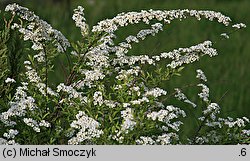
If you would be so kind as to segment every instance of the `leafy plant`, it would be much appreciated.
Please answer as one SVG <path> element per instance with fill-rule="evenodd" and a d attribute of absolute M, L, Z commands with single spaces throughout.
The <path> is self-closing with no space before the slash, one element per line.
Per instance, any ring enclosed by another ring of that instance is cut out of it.
<path fill-rule="evenodd" d="M 18 77 L 7 74 L 13 63 L 6 57 L 13 55 L 18 63 L 22 60 L 19 55 L 12 52 L 6 52 L 9 48 L 7 41 L 2 41 L 1 54 L 1 61 L 5 64 L 3 69 L 5 72 L 1 78 L 4 84 L 1 88 L 9 98 L 2 101 L 0 119 L 1 133 L 0 143 L 5 144 L 161 144 L 165 145 L 172 144 L 237 144 L 249 143 L 250 130 L 244 129 L 249 122 L 248 118 L 221 118 L 219 105 L 210 100 L 207 79 L 202 70 L 198 69 L 197 74 L 198 82 L 186 87 L 179 88 L 166 90 L 162 86 L 175 76 L 181 76 L 181 72 L 186 65 L 198 61 L 204 56 L 217 56 L 217 51 L 212 46 L 212 42 L 208 40 L 190 47 L 177 49 L 169 52 L 164 52 L 154 56 L 134 54 L 129 57 L 128 53 L 134 44 L 140 42 L 150 35 L 155 36 L 174 20 L 183 20 L 192 16 L 198 20 L 202 18 L 218 22 L 225 26 L 229 26 L 231 22 L 230 18 L 218 12 L 210 11 L 184 10 L 174 10 L 166 11 L 156 10 L 122 13 L 113 18 L 101 21 L 90 30 L 84 15 L 84 8 L 80 6 L 74 10 L 73 19 L 80 29 L 83 39 L 76 42 L 69 42 L 61 32 L 54 29 L 47 23 L 26 8 L 13 3 L 4 10 L 21 19 L 17 22 L 11 22 L 11 29 L 19 32 L 24 41 L 31 42 L 32 51 L 27 57 L 23 64 L 15 63 Z M 115 33 L 122 27 L 144 23 L 150 28 L 141 30 L 135 35 L 130 35 L 122 42 L 118 43 L 114 41 L 116 37 Z M 188 136 L 184 136 L 181 129 L 185 121 L 185 117 L 190 117 L 186 111 L 190 107 L 200 112 L 196 119 L 197 125 L 194 132 Z M 201 90 L 195 103 L 182 92 L 186 88 L 196 88 Z M 233 28 L 238 29 L 247 27 L 242 23 L 230 25 Z M 64 80 L 59 80 L 55 77 L 58 72 L 64 75 Z M 177 101 L 184 101 L 183 108 L 173 104 Z M 9 90 L 12 85 L 15 91 L 12 95 Z M 223 37 L 228 38 L 230 34 L 222 33 Z M 9 34 L 4 29 L 3 34 Z M 56 66 L 60 62 L 60 68 Z M 9 60 L 11 64 L 5 63 Z"/>

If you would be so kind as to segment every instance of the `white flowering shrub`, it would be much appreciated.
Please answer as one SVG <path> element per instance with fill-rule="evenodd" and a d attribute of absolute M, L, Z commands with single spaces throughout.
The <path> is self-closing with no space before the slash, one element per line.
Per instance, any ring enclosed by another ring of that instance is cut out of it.
<path fill-rule="evenodd" d="M 41 19 L 31 11 L 16 4 L 9 4 L 4 11 L 10 13 L 14 16 L 6 23 L 5 28 L 2 32 L 8 34 L 5 30 L 19 33 L 19 38 L 23 39 L 22 43 L 29 47 L 30 54 L 14 58 L 9 55 L 14 52 L 4 52 L 9 50 L 5 41 L 1 42 L 1 62 L 7 62 L 5 68 L 11 66 L 12 59 L 18 61 L 18 70 L 14 78 L 11 70 L 1 75 L 0 128 L 0 144 L 151 144 L 159 144 L 163 145 L 176 144 L 239 144 L 250 143 L 250 131 L 245 128 L 250 123 L 247 117 L 233 119 L 232 117 L 220 118 L 220 106 L 211 100 L 206 77 L 202 70 L 197 69 L 197 83 L 189 88 L 196 88 L 201 91 L 197 94 L 198 102 L 194 102 L 183 93 L 183 87 L 172 89 L 165 89 L 161 85 L 163 81 L 166 85 L 174 75 L 179 75 L 186 65 L 198 61 L 204 56 L 214 57 L 218 54 L 211 41 L 207 40 L 190 47 L 176 49 L 172 51 L 160 53 L 156 55 L 132 55 L 128 53 L 134 44 L 139 42 L 150 36 L 155 36 L 174 20 L 181 20 L 192 17 L 198 20 L 205 19 L 218 22 L 225 26 L 237 29 L 247 27 L 243 24 L 231 24 L 230 18 L 218 12 L 211 11 L 183 10 L 174 10 L 166 11 L 156 10 L 122 13 L 113 18 L 101 21 L 91 29 L 84 17 L 84 8 L 80 6 L 74 10 L 73 19 L 77 27 L 79 27 L 83 38 L 77 42 L 69 42 L 61 32 L 54 29 L 46 22 Z M 141 30 L 135 35 L 130 35 L 123 42 L 115 43 L 116 31 L 125 26 L 138 24 L 143 22 L 150 28 Z M 197 125 L 193 133 L 188 136 L 183 136 L 182 128 L 185 124 L 185 117 L 190 117 L 185 110 L 190 106 L 195 111 L 200 111 L 196 119 Z M 57 70 L 56 63 L 62 61 L 68 65 L 62 64 L 63 72 Z M 184 107 L 179 107 L 174 104 L 173 99 L 184 102 Z M 58 71 L 64 80 L 54 79 Z M 229 38 L 229 34 L 223 33 L 223 37 Z"/>

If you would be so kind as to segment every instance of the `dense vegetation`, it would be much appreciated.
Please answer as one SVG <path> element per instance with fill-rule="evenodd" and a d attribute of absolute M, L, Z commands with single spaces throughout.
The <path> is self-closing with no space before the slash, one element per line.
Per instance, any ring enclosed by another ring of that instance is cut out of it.
<path fill-rule="evenodd" d="M 171 51 L 176 48 L 190 46 L 199 43 L 208 39 L 213 41 L 215 47 L 220 55 L 210 60 L 209 57 L 205 57 L 200 61 L 175 71 L 171 71 L 175 76 L 171 77 L 168 81 L 162 81 L 161 88 L 166 89 L 172 89 L 167 93 L 174 93 L 176 87 L 180 87 L 190 100 L 198 103 L 197 95 L 199 89 L 193 88 L 195 80 L 197 67 L 205 70 L 208 78 L 207 86 L 211 87 L 210 94 L 210 99 L 219 104 L 222 109 L 221 117 L 225 117 L 229 116 L 236 117 L 249 116 L 250 112 L 248 107 L 249 103 L 249 85 L 248 81 L 250 77 L 247 64 L 250 57 L 247 52 L 249 50 L 247 33 L 249 29 L 245 29 L 241 32 L 230 31 L 232 29 L 225 29 L 222 25 L 203 20 L 198 23 L 195 19 L 188 19 L 180 22 L 176 21 L 167 26 L 161 34 L 155 37 L 149 37 L 138 44 L 133 45 L 133 48 L 126 54 L 131 55 L 145 54 L 151 56 L 156 55 L 165 51 Z M 218 1 L 214 0 L 206 2 L 192 1 L 187 2 L 183 1 L 178 1 L 174 2 L 157 0 L 157 1 L 131 1 L 131 3 L 125 3 L 121 0 L 115 1 L 100 1 L 96 0 L 83 2 L 79 1 L 38 1 L 34 2 L 42 5 L 36 5 L 31 2 L 25 1 L 19 2 L 34 11 L 40 18 L 45 20 L 52 24 L 52 26 L 60 31 L 72 42 L 79 41 L 77 45 L 72 47 L 78 52 L 84 52 L 88 46 L 84 46 L 85 40 L 82 41 L 79 28 L 76 28 L 71 18 L 73 13 L 73 9 L 78 5 L 82 3 L 85 8 L 86 19 L 90 28 L 102 19 L 114 17 L 119 12 L 132 10 L 139 11 L 142 9 L 172 9 L 183 8 L 219 10 L 231 17 L 233 21 L 241 21 L 248 24 L 246 18 L 248 13 L 246 8 L 249 2 L 243 0 L 239 2 L 231 1 Z M 22 65 L 24 60 L 35 61 L 29 56 L 37 53 L 29 48 L 32 44 L 23 41 L 18 32 L 10 29 L 12 18 L 10 14 L 6 13 L 1 13 L 1 45 L 1 61 L 1 80 L 5 81 L 8 77 L 16 80 L 23 79 L 19 73 L 28 67 Z M 66 80 L 65 79 L 72 66 L 71 66 L 67 56 L 61 56 L 55 53 L 51 55 L 51 62 L 45 65 L 48 69 L 47 75 L 40 72 L 41 77 L 49 77 L 52 83 L 50 85 L 55 87 L 59 83 Z M 142 24 L 135 26 L 124 27 L 116 32 L 117 37 L 114 43 L 120 42 L 130 35 L 134 35 L 142 29 L 148 27 Z M 9 99 L 14 96 L 17 85 L 13 84 L 7 86 L 1 81 L 1 100 L 2 107 L 7 107 L 2 105 Z M 185 124 L 181 139 L 185 141 L 185 137 L 190 137 L 190 132 L 197 128 L 193 119 L 190 117 L 185 120 Z M 201 111 L 194 111 L 192 107 L 186 107 L 185 112 L 190 116 L 195 116 L 199 115 Z M 185 103 L 171 98 L 171 104 L 178 106 L 187 106 Z M 220 36 L 221 33 L 230 33 L 230 39 Z M 94 43 L 96 36 L 86 40 L 89 43 Z M 55 52 L 49 44 L 47 50 L 50 52 Z M 50 73 L 52 69 L 59 72 Z M 14 22 L 18 22 L 18 18 L 14 18 Z M 239 10 L 236 14 L 232 11 Z M 166 63 L 161 63 L 162 68 Z M 8 110 L 4 108 L 1 112 Z M 181 70 L 181 77 L 178 76 Z M 57 57 L 56 61 L 52 59 Z M 73 57 L 70 61 L 74 61 Z M 57 143 L 52 141 L 49 143 Z M 41 81 L 47 81 L 46 79 Z"/>

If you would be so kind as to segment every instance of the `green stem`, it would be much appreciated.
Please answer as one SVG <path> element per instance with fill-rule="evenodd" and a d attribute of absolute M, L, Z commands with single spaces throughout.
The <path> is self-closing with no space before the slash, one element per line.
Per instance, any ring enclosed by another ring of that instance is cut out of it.
<path fill-rule="evenodd" d="M 46 110 L 47 112 L 48 104 L 48 59 L 47 55 L 46 48 L 47 47 L 43 46 L 43 51 L 45 55 L 45 85 L 46 85 L 45 89 L 46 101 L 45 99 L 46 103 Z"/>

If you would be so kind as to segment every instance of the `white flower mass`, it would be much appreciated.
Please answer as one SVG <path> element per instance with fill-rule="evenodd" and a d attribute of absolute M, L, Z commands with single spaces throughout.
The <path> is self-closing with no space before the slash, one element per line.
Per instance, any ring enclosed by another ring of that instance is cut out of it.
<path fill-rule="evenodd" d="M 84 8 L 82 6 L 78 6 L 77 9 L 74 10 L 74 14 L 73 14 L 72 18 L 75 22 L 76 26 L 80 28 L 81 30 L 82 35 L 84 36 L 88 35 L 89 29 L 88 25 L 85 23 L 86 19 L 84 17 Z"/>
<path fill-rule="evenodd" d="M 178 75 L 182 67 L 200 60 L 204 56 L 213 57 L 219 54 L 213 47 L 213 43 L 210 39 L 189 47 L 184 47 L 152 55 L 147 53 L 131 53 L 134 43 L 138 43 L 150 36 L 154 36 L 163 31 L 165 26 L 169 25 L 175 20 L 182 20 L 192 16 L 198 20 L 205 19 L 217 22 L 228 27 L 231 23 L 231 19 L 219 12 L 202 10 L 191 10 L 187 9 L 177 10 L 144 10 L 137 12 L 121 13 L 110 19 L 100 21 L 90 29 L 86 21 L 83 7 L 79 6 L 75 9 L 72 18 L 76 26 L 80 28 L 84 41 L 71 44 L 61 32 L 54 29 L 49 24 L 27 9 L 17 4 L 6 5 L 5 11 L 17 16 L 21 20 L 12 24 L 11 28 L 17 31 L 22 35 L 23 41 L 29 41 L 35 54 L 29 54 L 23 64 L 22 80 L 6 77 L 4 81 L 6 86 L 17 86 L 12 92 L 11 98 L 5 103 L 7 108 L 1 108 L 0 119 L 0 126 L 5 130 L 0 138 L 0 144 L 18 144 L 18 140 L 22 141 L 22 136 L 28 130 L 35 136 L 46 136 L 43 140 L 47 140 L 44 144 L 54 144 L 58 143 L 75 145 L 82 144 L 118 144 L 159 145 L 182 144 L 182 125 L 186 123 L 185 117 L 190 117 L 189 104 L 196 109 L 192 108 L 198 117 L 194 126 L 198 131 L 194 136 L 188 135 L 183 138 L 191 144 L 214 144 L 223 142 L 223 136 L 234 137 L 230 130 L 236 129 L 238 138 L 244 138 L 249 137 L 250 133 L 246 128 L 249 123 L 248 118 L 220 118 L 218 114 L 222 111 L 219 104 L 212 101 L 210 97 L 210 91 L 207 84 L 207 78 L 201 69 L 196 70 L 198 83 L 190 87 L 199 89 L 198 99 L 189 97 L 182 92 L 189 89 L 185 86 L 180 88 L 168 89 L 167 81 L 174 75 Z M 147 27 L 132 35 L 125 36 L 124 41 L 118 42 L 116 31 L 125 26 L 138 24 L 143 22 Z M 69 65 L 60 73 L 55 73 L 54 63 L 59 54 L 67 56 Z M 231 25 L 231 28 L 239 29 L 247 27 L 242 23 Z M 65 80 L 50 81 L 62 73 L 64 73 Z M 216 131 L 225 128 L 229 132 L 221 135 Z M 209 129 L 202 134 L 200 128 Z M 220 35 L 229 38 L 228 34 L 224 33 Z M 160 69 L 159 64 L 165 69 Z M 46 138 L 49 134 L 51 138 Z"/>
<path fill-rule="evenodd" d="M 75 136 L 68 140 L 68 144 L 71 144 L 75 145 L 79 144 L 84 141 L 87 140 L 91 140 L 92 138 L 99 137 L 103 134 L 103 132 L 102 130 L 98 130 L 98 128 L 100 125 L 98 122 L 91 118 L 86 115 L 83 111 L 78 111 L 80 112 L 76 115 L 76 119 L 78 119 L 74 121 L 69 125 L 73 128 L 78 130 L 78 132 Z"/>
<path fill-rule="evenodd" d="M 5 81 L 5 83 L 15 83 L 16 81 L 15 80 L 11 78 L 7 78 Z"/>

